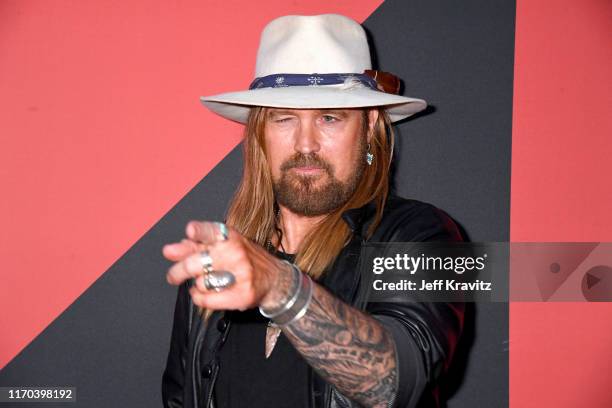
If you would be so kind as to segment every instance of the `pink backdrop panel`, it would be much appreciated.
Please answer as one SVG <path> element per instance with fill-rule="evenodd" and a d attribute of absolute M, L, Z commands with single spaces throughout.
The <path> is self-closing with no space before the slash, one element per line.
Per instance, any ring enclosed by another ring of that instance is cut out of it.
<path fill-rule="evenodd" d="M 281 15 L 338 12 L 362 21 L 381 4 L 381 0 L 269 1 L 264 3 L 245 1 L 115 1 L 93 2 L 12 1 L 0 4 L 0 115 L 2 148 L 0 154 L 3 198 L 0 202 L 0 256 L 3 260 L 0 290 L 0 368 L 6 364 L 71 303 L 197 183 L 240 141 L 240 126 L 211 115 L 200 103 L 198 96 L 247 87 L 252 78 L 259 33 L 268 21 Z"/>
<path fill-rule="evenodd" d="M 535 1 L 519 0 L 517 4 L 514 93 L 511 199 L 511 241 L 612 241 L 612 185 L 609 180 L 612 173 L 612 118 L 610 114 L 612 103 L 612 83 L 610 76 L 612 65 L 612 3 L 606 0 L 562 1 Z M 512 407 L 612 407 L 612 303 L 513 303 L 510 309 L 510 394 Z"/>

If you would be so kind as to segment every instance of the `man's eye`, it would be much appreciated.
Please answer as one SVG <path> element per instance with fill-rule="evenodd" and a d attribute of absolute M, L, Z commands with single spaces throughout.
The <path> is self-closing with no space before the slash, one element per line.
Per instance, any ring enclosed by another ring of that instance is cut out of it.
<path fill-rule="evenodd" d="M 327 123 L 332 123 L 338 120 L 337 119 L 337 118 L 333 116 L 329 115 L 323 115 L 323 121 Z"/>
<path fill-rule="evenodd" d="M 275 122 L 278 123 L 282 123 L 290 121 L 292 119 L 289 117 L 283 117 L 275 119 Z"/>

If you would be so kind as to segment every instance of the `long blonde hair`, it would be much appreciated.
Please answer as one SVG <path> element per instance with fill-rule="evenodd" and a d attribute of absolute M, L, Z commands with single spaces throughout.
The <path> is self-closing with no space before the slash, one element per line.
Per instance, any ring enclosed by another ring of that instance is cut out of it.
<path fill-rule="evenodd" d="M 377 108 L 379 114 L 373 129 L 373 133 L 370 143 L 370 152 L 375 156 L 372 165 L 366 167 L 356 190 L 350 199 L 342 206 L 329 214 L 313 228 L 300 245 L 295 262 L 301 269 L 315 279 L 320 277 L 333 262 L 345 245 L 351 240 L 351 230 L 341 217 L 347 209 L 358 208 L 374 200 L 376 207 L 375 216 L 366 233 L 366 237 L 371 236 L 382 218 L 382 214 L 389 188 L 389 171 L 393 152 L 394 136 L 390 120 L 384 109 Z M 243 151 L 243 175 L 239 186 L 230 204 L 227 214 L 226 223 L 237 230 L 244 236 L 263 246 L 271 240 L 276 230 L 275 202 L 271 172 L 266 156 L 264 139 L 265 124 L 267 116 L 267 107 L 253 107 L 250 112 L 244 132 Z M 362 132 L 368 132 L 368 108 L 363 108 Z"/>

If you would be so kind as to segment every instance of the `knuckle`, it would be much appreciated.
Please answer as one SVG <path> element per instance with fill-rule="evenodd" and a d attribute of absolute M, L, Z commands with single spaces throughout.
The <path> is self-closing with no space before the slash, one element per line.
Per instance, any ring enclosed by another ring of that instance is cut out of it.
<path fill-rule="evenodd" d="M 191 271 L 192 269 L 192 259 L 190 256 L 180 263 L 180 264 L 182 267 L 183 272 L 188 276 L 192 276 L 193 275 Z"/>
<path fill-rule="evenodd" d="M 192 240 L 188 239 L 182 239 L 181 243 L 187 248 L 188 252 L 193 253 L 197 251 L 199 246 L 199 245 Z"/>
<path fill-rule="evenodd" d="M 239 247 L 234 253 L 234 258 L 235 262 L 240 263 L 249 263 L 248 261 L 248 257 L 243 247 Z"/>
<path fill-rule="evenodd" d="M 249 265 L 249 267 L 245 269 L 245 275 L 247 279 L 246 280 L 247 284 L 249 285 L 249 289 L 252 289 L 254 285 L 254 278 L 255 276 L 253 268 Z"/>
<path fill-rule="evenodd" d="M 254 283 L 252 279 L 248 279 L 244 281 L 243 285 L 245 292 L 245 297 L 251 297 L 254 295 L 255 289 Z"/>
<path fill-rule="evenodd" d="M 199 306 L 203 308 L 208 308 L 209 306 L 208 298 L 205 296 L 200 296 L 199 301 L 198 307 Z"/>
<path fill-rule="evenodd" d="M 192 287 L 190 290 L 190 293 L 193 303 L 199 306 L 204 307 L 205 307 L 206 300 L 206 296 L 204 295 L 195 288 Z"/>
<path fill-rule="evenodd" d="M 239 250 L 239 246 L 237 242 L 233 240 L 229 240 L 227 241 L 222 241 L 222 245 L 226 246 L 226 248 L 230 251 L 235 251 Z"/>
<path fill-rule="evenodd" d="M 195 285 L 198 290 L 202 292 L 206 291 L 206 288 L 204 284 L 204 278 L 201 276 L 200 276 L 195 279 Z"/>
<path fill-rule="evenodd" d="M 185 231 L 186 235 L 189 235 L 189 231 L 191 228 L 191 231 L 195 234 L 199 233 L 199 222 L 195 220 L 191 220 L 187 223 Z"/>
<path fill-rule="evenodd" d="M 168 270 L 167 275 L 167 279 L 170 283 L 174 283 L 178 280 L 177 279 L 176 275 L 180 272 L 178 269 L 178 264 L 175 264 Z"/>
<path fill-rule="evenodd" d="M 201 307 L 205 307 L 205 305 L 203 299 L 204 298 L 196 297 L 192 297 L 192 302 L 197 306 Z"/>
<path fill-rule="evenodd" d="M 254 291 L 250 290 L 249 290 L 245 296 L 243 297 L 243 301 L 241 302 L 243 306 L 248 306 L 255 303 L 256 298 L 255 295 Z"/>
<path fill-rule="evenodd" d="M 250 288 L 252 284 L 252 274 L 249 268 L 236 268 L 233 272 L 235 276 L 237 281 L 246 289 Z"/>

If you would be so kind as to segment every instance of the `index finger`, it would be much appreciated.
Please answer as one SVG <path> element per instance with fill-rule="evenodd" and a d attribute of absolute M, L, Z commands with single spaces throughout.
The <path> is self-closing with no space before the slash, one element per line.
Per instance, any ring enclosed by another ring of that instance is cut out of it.
<path fill-rule="evenodd" d="M 166 275 L 167 282 L 173 285 L 178 285 L 187 279 L 196 278 L 203 273 L 202 258 L 203 254 L 201 253 L 192 254 L 181 261 L 176 263 L 171 267 L 169 269 Z"/>
<path fill-rule="evenodd" d="M 162 247 L 162 252 L 163 256 L 169 260 L 174 261 L 179 261 L 192 254 L 199 250 L 199 245 L 195 242 L 191 240 L 187 239 L 183 239 L 180 243 L 175 243 L 167 244 Z"/>
<path fill-rule="evenodd" d="M 211 244 L 225 239 L 225 233 L 222 232 L 220 228 L 220 223 L 207 221 L 190 221 L 186 227 L 186 235 L 191 239 L 206 244 Z"/>

